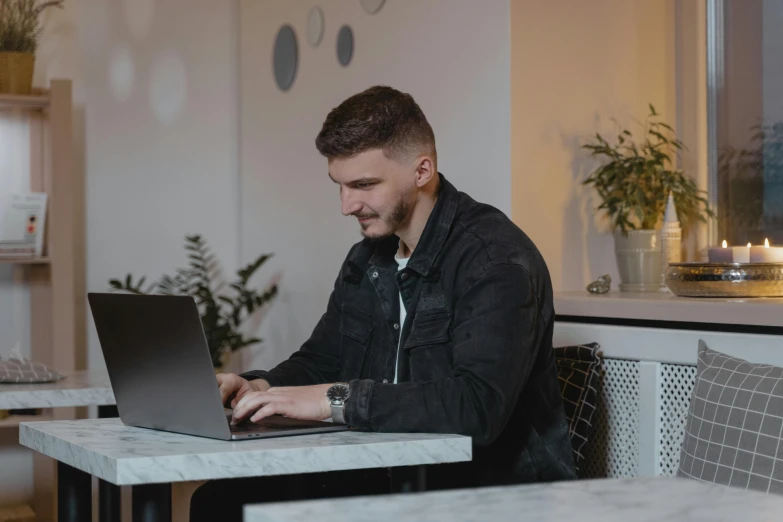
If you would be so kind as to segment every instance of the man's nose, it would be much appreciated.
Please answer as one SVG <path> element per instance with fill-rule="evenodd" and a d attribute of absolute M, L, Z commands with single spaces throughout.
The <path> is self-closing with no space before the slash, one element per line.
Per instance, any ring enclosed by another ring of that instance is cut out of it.
<path fill-rule="evenodd" d="M 341 195 L 341 211 L 343 215 L 348 216 L 353 214 L 359 211 L 362 207 L 362 203 L 353 197 L 349 191 L 344 191 Z"/>

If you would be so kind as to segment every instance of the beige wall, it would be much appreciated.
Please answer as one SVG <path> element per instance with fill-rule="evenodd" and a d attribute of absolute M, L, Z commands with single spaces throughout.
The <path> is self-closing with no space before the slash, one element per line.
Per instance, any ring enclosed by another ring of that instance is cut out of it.
<path fill-rule="evenodd" d="M 545 2 L 516 0 L 511 2 L 511 111 L 512 215 L 514 220 L 539 246 L 549 266 L 555 289 L 571 290 L 583 288 L 586 283 L 603 273 L 610 273 L 617 282 L 612 238 L 604 232 L 592 209 L 597 204 L 579 183 L 595 164 L 578 147 L 597 131 L 611 133 L 615 128 L 610 119 L 615 118 L 623 124 L 632 124 L 631 118 L 644 119 L 649 101 L 674 126 L 676 105 L 674 49 L 674 0 L 565 0 Z"/>

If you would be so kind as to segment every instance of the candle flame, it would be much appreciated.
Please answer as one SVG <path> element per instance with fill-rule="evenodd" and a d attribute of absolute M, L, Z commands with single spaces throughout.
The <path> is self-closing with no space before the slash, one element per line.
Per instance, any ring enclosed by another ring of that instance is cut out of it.
<path fill-rule="evenodd" d="M 751 248 L 751 244 L 750 241 L 747 245 L 748 248 Z"/>
<path fill-rule="evenodd" d="M 727 248 L 727 242 L 728 241 L 724 240 L 722 242 L 722 248 Z"/>
<path fill-rule="evenodd" d="M 769 248 L 770 247 L 768 238 L 765 238 L 765 242 L 764 244 L 765 248 Z"/>

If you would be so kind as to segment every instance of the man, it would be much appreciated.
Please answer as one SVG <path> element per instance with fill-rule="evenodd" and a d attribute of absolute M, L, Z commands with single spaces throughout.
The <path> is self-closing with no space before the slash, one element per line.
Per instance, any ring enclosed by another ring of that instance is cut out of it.
<path fill-rule="evenodd" d="M 351 248 L 338 274 L 328 306 L 309 340 L 292 356 L 272 370 L 217 375 L 222 399 L 234 408 L 234 418 L 255 421 L 276 414 L 302 419 L 322 420 L 332 418 L 363 430 L 383 432 L 423 432 L 464 434 L 474 438 L 473 461 L 467 464 L 434 466 L 427 472 L 428 487 L 453 487 L 557 480 L 575 478 L 571 446 L 558 386 L 552 342 L 554 316 L 551 283 L 545 263 L 532 241 L 501 212 L 458 191 L 438 172 L 434 132 L 411 96 L 381 85 L 352 96 L 330 112 L 315 143 L 320 153 L 328 159 L 329 177 L 339 186 L 342 214 L 358 219 L 364 239 Z M 311 485 L 320 495 L 366 493 L 365 488 L 325 492 Z M 314 492 L 299 490 L 300 495 L 286 498 L 302 498 Z M 314 483 L 334 483 L 319 475 Z"/>

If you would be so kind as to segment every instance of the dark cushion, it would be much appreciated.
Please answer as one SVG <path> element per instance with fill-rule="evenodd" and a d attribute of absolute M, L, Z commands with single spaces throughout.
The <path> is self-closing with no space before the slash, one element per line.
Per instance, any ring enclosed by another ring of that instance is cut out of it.
<path fill-rule="evenodd" d="M 780 440 L 783 429 L 783 368 L 765 364 L 756 364 L 709 349 L 704 342 L 699 341 L 697 371 L 688 416 L 677 475 L 701 481 L 766 492 L 783 493 L 783 445 Z"/>
<path fill-rule="evenodd" d="M 569 432 L 574 452 L 574 463 L 578 472 L 585 455 L 586 445 L 593 430 L 592 421 L 597 408 L 598 395 L 597 391 L 600 374 L 601 358 L 599 354 L 600 346 L 597 342 L 583 345 L 556 347 L 555 352 L 558 376 L 565 413 L 569 424 Z"/>

